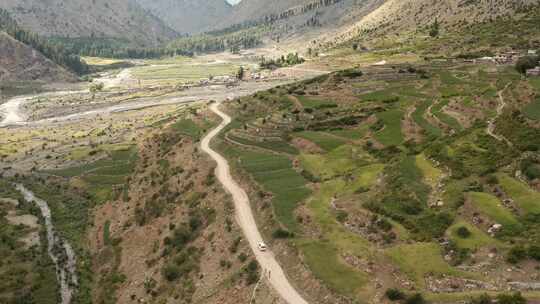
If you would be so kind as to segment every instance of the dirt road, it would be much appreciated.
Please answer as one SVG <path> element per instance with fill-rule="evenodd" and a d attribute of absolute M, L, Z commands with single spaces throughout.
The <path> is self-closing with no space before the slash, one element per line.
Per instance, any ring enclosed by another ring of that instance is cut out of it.
<path fill-rule="evenodd" d="M 89 90 L 57 92 L 52 92 L 29 96 L 16 97 L 0 105 L 0 128 L 9 126 L 14 127 L 19 126 L 32 126 L 69 121 L 73 121 L 99 115 L 130 111 L 159 106 L 188 103 L 203 100 L 212 100 L 221 101 L 228 99 L 249 95 L 255 92 L 268 89 L 284 83 L 284 81 L 275 81 L 273 82 L 245 82 L 237 87 L 226 88 L 225 86 L 193 88 L 183 93 L 186 95 L 164 98 L 143 98 L 134 101 L 113 105 L 100 105 L 93 109 L 65 115 L 60 115 L 40 120 L 28 121 L 27 117 L 29 113 L 25 113 L 24 109 L 24 105 L 33 99 L 39 97 L 51 97 L 86 92 Z"/>
<path fill-rule="evenodd" d="M 232 196 L 235 205 L 236 215 L 236 219 L 250 245 L 250 246 L 263 270 L 263 273 L 276 291 L 287 303 L 294 304 L 307 304 L 307 302 L 296 290 L 290 283 L 284 273 L 271 251 L 262 252 L 258 248 L 258 243 L 263 241 L 262 237 L 257 227 L 250 205 L 249 199 L 246 193 L 231 176 L 229 164 L 225 158 L 210 148 L 210 141 L 218 134 L 231 122 L 231 118 L 227 115 L 219 110 L 220 103 L 215 103 L 209 108 L 215 113 L 220 116 L 223 120 L 219 126 L 213 130 L 202 140 L 201 145 L 202 150 L 211 156 L 217 163 L 215 174 L 223 186 Z"/>

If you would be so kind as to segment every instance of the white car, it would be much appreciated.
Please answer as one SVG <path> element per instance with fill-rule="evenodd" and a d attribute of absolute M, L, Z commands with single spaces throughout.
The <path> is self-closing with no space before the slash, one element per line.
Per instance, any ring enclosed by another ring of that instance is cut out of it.
<path fill-rule="evenodd" d="M 265 243 L 261 242 L 258 243 L 258 248 L 261 252 L 265 252 L 267 249 L 267 247 Z"/>

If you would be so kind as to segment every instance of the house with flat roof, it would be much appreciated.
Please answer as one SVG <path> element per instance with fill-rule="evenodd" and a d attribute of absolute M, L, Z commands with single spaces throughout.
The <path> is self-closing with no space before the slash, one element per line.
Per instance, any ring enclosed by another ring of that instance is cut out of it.
<path fill-rule="evenodd" d="M 536 76 L 540 76 L 540 66 L 535 67 L 534 69 L 530 69 L 526 71 L 526 76 L 531 77 Z"/>

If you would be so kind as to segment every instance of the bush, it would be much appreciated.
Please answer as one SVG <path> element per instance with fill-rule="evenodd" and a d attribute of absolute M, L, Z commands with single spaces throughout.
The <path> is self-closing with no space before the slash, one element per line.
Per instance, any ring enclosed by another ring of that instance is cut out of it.
<path fill-rule="evenodd" d="M 468 304 L 491 304 L 492 302 L 492 298 L 487 294 L 483 294 L 479 296 L 475 298 L 473 298 L 470 302 L 469 300 Z"/>
<path fill-rule="evenodd" d="M 258 263 L 254 260 L 252 260 L 247 266 L 244 271 L 248 274 L 247 275 L 246 281 L 247 285 L 251 285 L 257 282 L 258 278 Z"/>
<path fill-rule="evenodd" d="M 540 261 L 540 246 L 536 245 L 531 245 L 528 249 L 528 255 L 529 257 L 538 261 Z"/>
<path fill-rule="evenodd" d="M 471 234 L 471 232 L 466 227 L 462 226 L 458 228 L 456 232 L 459 237 L 464 238 L 468 238 Z"/>
<path fill-rule="evenodd" d="M 528 69 L 532 69 L 536 66 L 537 66 L 539 58 L 536 56 L 526 56 L 518 59 L 518 60 L 515 67 L 518 72 L 522 74 L 525 74 Z"/>
<path fill-rule="evenodd" d="M 294 237 L 294 233 L 292 233 L 287 230 L 281 228 L 277 228 L 272 234 L 273 237 L 277 239 L 284 239 Z"/>
<path fill-rule="evenodd" d="M 522 246 L 513 246 L 508 253 L 507 260 L 510 263 L 515 264 L 519 262 L 527 257 L 527 253 L 526 249 Z"/>
<path fill-rule="evenodd" d="M 240 253 L 238 257 L 239 261 L 241 262 L 245 262 L 247 260 L 248 256 L 244 253 Z"/>
<path fill-rule="evenodd" d="M 385 293 L 386 296 L 389 300 L 394 301 L 401 300 L 405 298 L 405 294 L 401 291 L 399 289 L 393 288 L 389 288 L 391 289 L 387 289 Z"/>
<path fill-rule="evenodd" d="M 340 221 L 338 222 L 343 223 L 347 221 L 349 215 L 348 214 L 345 210 L 338 210 L 336 216 L 337 221 Z"/>
<path fill-rule="evenodd" d="M 180 277 L 180 269 L 177 265 L 173 264 L 169 264 L 165 266 L 162 271 L 162 274 L 165 279 L 170 282 L 174 281 Z"/>
<path fill-rule="evenodd" d="M 407 304 L 422 304 L 427 303 L 426 301 L 421 294 L 417 293 L 407 297 L 407 298 L 404 303 Z"/>
<path fill-rule="evenodd" d="M 353 69 L 348 69 L 337 72 L 337 75 L 341 77 L 354 78 L 363 76 L 363 75 L 362 71 L 352 68 Z"/>
<path fill-rule="evenodd" d="M 501 294 L 496 297 L 497 301 L 498 304 L 526 304 L 527 300 L 520 294 L 522 293 L 516 292 L 518 293 L 510 294 Z"/>

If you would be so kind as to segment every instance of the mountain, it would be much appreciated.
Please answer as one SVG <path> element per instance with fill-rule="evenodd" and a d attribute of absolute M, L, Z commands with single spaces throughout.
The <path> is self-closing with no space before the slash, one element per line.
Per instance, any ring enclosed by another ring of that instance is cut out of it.
<path fill-rule="evenodd" d="M 42 54 L 28 46 L 14 39 L 10 36 L 3 32 L 0 32 L 0 83 L 8 81 L 32 81 L 36 80 L 47 81 L 73 81 L 77 78 L 74 75 L 45 57 Z"/>
<path fill-rule="evenodd" d="M 221 23 L 221 27 L 225 27 L 240 23 L 259 24 L 271 25 L 266 27 L 267 35 L 275 41 L 280 43 L 280 47 L 293 49 L 298 48 L 304 49 L 311 45 L 306 43 L 315 41 L 324 35 L 334 36 L 343 32 L 345 28 L 357 22 L 384 4 L 388 0 L 299 0 L 283 1 L 243 0 L 240 4 L 236 5 L 232 13 Z"/>
<path fill-rule="evenodd" d="M 20 25 L 40 35 L 50 37 L 89 37 L 126 39 L 139 45 L 151 46 L 177 36 L 175 31 L 168 27 L 165 23 L 142 8 L 133 0 L 117 0 L 113 1 L 103 0 L 72 0 L 68 1 L 58 0 L 4 0 L 0 2 L 0 7 L 8 10 Z"/>
<path fill-rule="evenodd" d="M 224 0 L 208 0 L 204 1 L 196 0 L 136 0 L 141 6 L 160 18 L 173 29 L 180 33 L 199 33 L 212 28 L 213 26 L 221 21 L 233 11 L 233 7 Z"/>
<path fill-rule="evenodd" d="M 465 28 L 470 24 L 493 20 L 500 17 L 507 17 L 513 19 L 519 18 L 524 13 L 534 8 L 538 9 L 539 0 L 500 0 L 494 1 L 472 0 L 452 0 L 444 1 L 422 0 L 385 0 L 380 6 L 362 18 L 358 19 L 347 28 L 343 28 L 342 34 L 320 37 L 320 41 L 329 41 L 333 44 L 347 41 L 360 36 L 375 38 L 382 37 L 386 34 L 395 34 L 406 31 L 414 31 L 420 28 L 428 26 L 436 20 L 449 29 Z"/>

